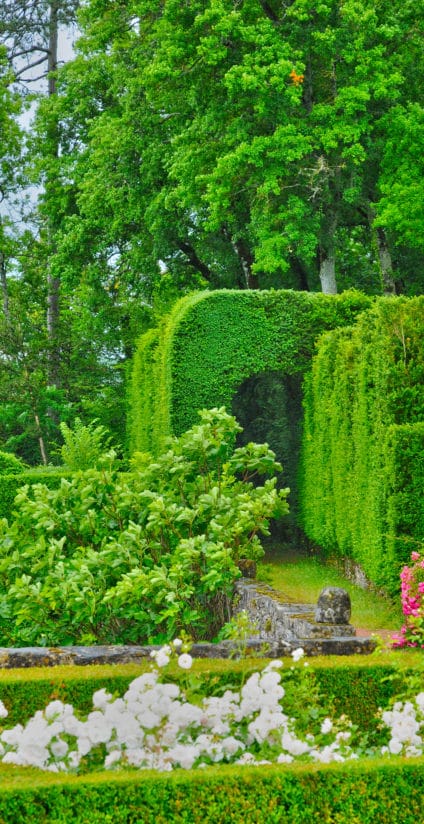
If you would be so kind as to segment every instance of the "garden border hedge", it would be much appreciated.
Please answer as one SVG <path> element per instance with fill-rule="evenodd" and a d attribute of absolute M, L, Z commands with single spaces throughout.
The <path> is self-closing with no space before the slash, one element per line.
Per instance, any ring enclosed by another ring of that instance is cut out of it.
<path fill-rule="evenodd" d="M 312 824 L 319 820 L 332 824 L 391 824 L 396 820 L 406 824 L 416 824 L 422 811 L 424 788 L 424 758 L 395 759 L 362 759 L 341 764 L 321 765 L 301 764 L 252 767 L 226 765 L 188 771 L 176 770 L 170 774 L 147 771 L 107 771 L 79 776 L 45 773 L 29 768 L 0 765 L 0 821 L 16 824 L 29 820 L 51 824 L 159 824 L 193 824 L 262 823 L 265 809 L 267 824 Z M 374 711 L 402 687 L 403 674 L 423 672 L 424 662 L 421 653 L 414 652 L 376 654 L 372 659 L 360 657 L 315 659 L 313 669 L 323 692 L 334 698 L 335 713 L 346 712 L 365 730 Z M 57 698 L 75 703 L 80 709 L 89 710 L 92 692 L 102 687 L 122 694 L 130 681 L 150 665 L 91 666 L 82 668 L 67 666 L 52 669 L 0 670 L 0 697 L 12 710 L 7 722 L 11 725 Z M 266 659 L 235 661 L 196 660 L 194 668 L 211 686 L 236 687 L 242 677 L 266 665 Z M 294 669 L 302 669 L 303 661 L 296 664 L 289 658 L 281 673 L 291 677 Z M 177 680 L 184 675 L 178 667 L 171 667 L 169 675 Z"/>
<path fill-rule="evenodd" d="M 370 581 L 394 594 L 399 591 L 399 574 L 401 566 L 409 561 L 411 551 L 419 548 L 424 537 L 424 349 L 424 297 L 379 299 L 372 309 L 361 315 L 352 327 L 330 331 L 319 338 L 311 372 L 304 379 L 304 428 L 301 461 L 300 522 L 309 538 L 333 555 L 352 557 L 361 566 Z"/>
<path fill-rule="evenodd" d="M 47 668 L 40 667 L 16 669 L 0 669 L 0 698 L 4 702 L 10 714 L 3 724 L 9 726 L 25 721 L 38 709 L 43 709 L 49 701 L 59 699 L 73 704 L 82 711 L 88 711 L 91 707 L 92 693 L 103 687 L 114 693 L 123 694 L 132 680 L 151 666 L 148 659 L 141 664 L 126 664 L 75 666 L 70 665 Z M 378 708 L 387 704 L 391 696 L 397 692 L 401 686 L 404 673 L 422 672 L 424 682 L 424 660 L 420 651 L 403 651 L 398 653 L 373 654 L 365 658 L 361 656 L 315 658 L 309 662 L 309 667 L 316 675 L 319 687 L 323 695 L 333 699 L 337 713 L 346 712 L 354 723 L 369 724 Z M 237 688 L 243 679 L 256 670 L 262 669 L 268 662 L 266 658 L 254 659 L 249 658 L 244 660 L 196 659 L 192 669 L 201 679 L 206 691 L 221 688 Z M 302 669 L 304 663 L 296 664 L 289 658 L 283 660 L 282 679 L 292 676 L 292 667 Z M 177 681 L 182 677 L 179 667 L 169 669 L 169 677 Z"/>
<path fill-rule="evenodd" d="M 262 824 L 266 809 L 266 824 L 315 824 L 320 821 L 330 824 L 391 824 L 395 821 L 411 824 L 421 820 L 424 789 L 424 758 L 398 759 L 394 762 L 361 760 L 342 764 L 245 767 L 221 766 L 194 771 L 177 771 L 171 774 L 133 773 L 103 773 L 84 777 L 45 775 L 17 768 L 0 768 L 0 776 L 4 779 L 0 791 L 0 821 L 17 823 L 34 820 L 45 824 L 131 824 L 229 824 Z"/>

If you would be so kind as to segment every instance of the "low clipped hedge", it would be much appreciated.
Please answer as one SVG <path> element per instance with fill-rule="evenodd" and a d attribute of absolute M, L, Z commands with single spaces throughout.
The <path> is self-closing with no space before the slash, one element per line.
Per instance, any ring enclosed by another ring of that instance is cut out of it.
<path fill-rule="evenodd" d="M 175 821 L 184 824 L 264 824 L 315 824 L 320 821 L 330 824 L 392 824 L 396 822 L 415 824 L 422 820 L 422 801 L 424 793 L 424 758 L 405 761 L 356 761 L 343 764 L 320 766 L 311 765 L 244 767 L 223 766 L 188 772 L 179 771 L 172 774 L 132 773 L 105 773 L 84 777 L 41 775 L 31 770 L 0 768 L 0 821 L 17 823 L 28 821 L 58 824 L 168 824 Z"/>
<path fill-rule="evenodd" d="M 113 694 L 122 695 L 132 680 L 151 667 L 150 660 L 137 664 L 41 667 L 14 669 L 0 669 L 0 697 L 10 713 L 3 723 L 8 727 L 20 722 L 25 723 L 36 711 L 45 707 L 49 701 L 58 699 L 71 704 L 83 712 L 89 711 L 92 707 L 92 696 L 95 691 L 103 687 Z M 379 656 L 319 657 L 309 660 L 309 667 L 315 674 L 323 700 L 332 700 L 336 714 L 346 713 L 352 721 L 365 729 L 371 726 L 378 708 L 386 706 L 393 695 L 399 693 L 405 673 L 422 673 L 424 682 L 424 658 L 420 651 L 410 652 L 403 651 Z M 198 659 L 194 662 L 193 671 L 199 678 L 205 693 L 216 694 L 227 689 L 239 689 L 244 680 L 253 672 L 262 669 L 267 663 L 267 658 L 238 660 Z M 281 670 L 282 684 L 288 679 L 292 679 L 296 668 L 302 669 L 304 663 L 293 665 L 292 659 L 288 659 Z M 178 682 L 183 673 L 177 666 L 167 669 L 167 677 Z"/>
<path fill-rule="evenodd" d="M 118 770 L 78 776 L 46 773 L 37 770 L 0 764 L 0 822 L 42 822 L 46 824 L 167 824 L 174 821 L 183 824 L 250 824 L 262 822 L 269 824 L 314 824 L 317 820 L 331 824 L 391 824 L 395 821 L 411 824 L 421 821 L 424 789 L 424 759 L 364 759 L 341 764 L 321 765 L 301 764 L 246 767 L 224 765 L 189 771 L 177 770 L 171 773 Z M 317 658 L 308 667 L 315 672 L 324 698 L 333 698 L 335 713 L 345 712 L 364 730 L 370 725 L 375 712 L 401 689 L 405 673 L 424 673 L 424 657 L 417 651 L 368 656 Z M 8 726 L 27 719 L 51 700 L 60 698 L 85 711 L 90 710 L 92 693 L 103 686 L 114 694 L 122 694 L 132 679 L 151 666 L 147 660 L 141 664 L 41 668 L 0 670 L 0 697 L 9 709 Z M 206 692 L 220 692 L 227 688 L 238 688 L 250 673 L 266 665 L 266 659 L 237 661 L 197 660 L 193 669 L 203 683 Z M 289 658 L 282 670 L 283 681 L 292 678 L 294 670 L 303 668 L 303 662 L 294 665 Z M 181 678 L 181 670 L 171 667 L 167 673 L 170 680 Z"/>

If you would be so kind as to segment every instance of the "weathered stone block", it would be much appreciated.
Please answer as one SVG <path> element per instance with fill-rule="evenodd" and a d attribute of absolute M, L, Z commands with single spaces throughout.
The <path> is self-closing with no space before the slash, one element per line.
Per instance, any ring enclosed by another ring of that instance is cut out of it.
<path fill-rule="evenodd" d="M 318 599 L 315 615 L 315 621 L 319 623 L 342 624 L 349 624 L 351 613 L 351 603 L 349 594 L 343 588 L 327 586 L 323 589 Z"/>

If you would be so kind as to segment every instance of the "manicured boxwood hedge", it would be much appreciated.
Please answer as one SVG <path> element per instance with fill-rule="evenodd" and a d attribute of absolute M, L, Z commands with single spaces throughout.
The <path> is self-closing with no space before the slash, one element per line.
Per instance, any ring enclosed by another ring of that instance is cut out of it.
<path fill-rule="evenodd" d="M 137 771 L 102 772 L 85 776 L 52 775 L 31 769 L 0 765 L 0 821 L 12 824 L 29 821 L 51 824 L 161 824 L 176 822 L 183 824 L 272 823 L 309 824 L 321 821 L 331 824 L 390 824 L 394 821 L 411 824 L 421 820 L 424 789 L 424 758 L 405 760 L 362 760 L 336 765 L 291 765 L 252 767 L 221 766 L 195 771 L 176 771 L 171 774 Z M 386 705 L 389 699 L 401 686 L 405 672 L 424 673 L 424 660 L 417 651 L 364 657 L 314 659 L 313 668 L 324 696 L 333 698 L 336 712 L 347 712 L 355 723 L 366 729 L 378 707 Z M 61 698 L 84 710 L 90 709 L 92 692 L 103 686 L 113 693 L 122 694 L 130 681 L 150 664 L 139 665 L 40 668 L 24 670 L 0 670 L 0 697 L 10 709 L 8 725 L 25 720 L 50 700 Z M 238 661 L 196 661 L 194 667 L 208 691 L 240 686 L 242 679 L 267 662 L 263 659 Z M 283 668 L 283 676 L 290 679 L 293 675 L 291 658 Z M 176 680 L 181 671 L 173 669 Z M 303 668 L 302 661 L 294 667 Z"/>
<path fill-rule="evenodd" d="M 416 824 L 422 820 L 422 800 L 424 796 L 424 758 L 387 762 L 359 760 L 346 764 L 317 766 L 303 765 L 288 766 L 235 767 L 223 766 L 188 772 L 179 771 L 172 774 L 132 773 L 99 774 L 86 777 L 41 776 L 32 770 L 24 771 L 17 768 L 0 769 L 0 821 L 18 824 L 29 821 L 50 824 L 209 824 L 313 824 L 320 821 L 329 824 L 387 824 Z"/>
<path fill-rule="evenodd" d="M 151 666 L 147 660 L 139 664 L 83 666 L 66 666 L 13 669 L 0 669 L 0 697 L 10 713 L 3 723 L 8 726 L 25 721 L 37 710 L 44 708 L 49 701 L 59 698 L 83 711 L 89 711 L 92 706 L 92 696 L 95 691 L 103 687 L 113 694 L 123 694 L 133 678 Z M 308 667 L 315 673 L 323 700 L 332 699 L 337 713 L 346 712 L 354 723 L 364 728 L 370 726 L 379 707 L 385 707 L 391 698 L 401 687 L 405 672 L 422 673 L 424 682 L 424 659 L 420 652 L 404 652 L 384 655 L 314 658 Z M 210 694 L 229 689 L 238 689 L 243 681 L 254 671 L 267 665 L 266 659 L 235 660 L 196 660 L 193 671 L 200 677 L 206 693 Z M 283 682 L 293 677 L 292 662 L 289 658 L 281 670 Z M 177 681 L 181 674 L 181 670 L 171 668 L 169 677 Z M 295 665 L 302 669 L 303 663 Z"/>

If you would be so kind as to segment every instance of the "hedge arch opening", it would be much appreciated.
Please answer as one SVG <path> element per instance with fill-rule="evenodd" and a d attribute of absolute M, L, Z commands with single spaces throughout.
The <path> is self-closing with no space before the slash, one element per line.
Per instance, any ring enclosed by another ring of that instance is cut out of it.
<path fill-rule="evenodd" d="M 298 472 L 301 443 L 303 410 L 302 401 L 302 375 L 285 373 L 281 371 L 269 370 L 248 377 L 240 384 L 232 399 L 232 412 L 244 430 L 238 437 L 238 445 L 244 445 L 251 441 L 262 443 L 267 442 L 284 468 L 277 481 L 280 487 L 290 487 L 289 503 L 291 508 L 289 517 L 273 525 L 271 537 L 290 544 L 299 540 L 299 530 L 297 526 L 299 507 Z"/>
<path fill-rule="evenodd" d="M 224 406 L 230 410 L 234 396 L 243 382 L 263 372 L 280 372 L 288 376 L 302 375 L 310 369 L 317 339 L 323 331 L 352 324 L 360 313 L 370 307 L 372 299 L 356 292 L 333 295 L 289 291 L 241 291 L 219 290 L 188 295 L 177 302 L 168 316 L 163 318 L 157 328 L 150 330 L 140 338 L 135 353 L 129 395 L 128 437 L 130 454 L 136 451 L 158 454 L 165 448 L 169 435 L 179 435 L 198 421 L 198 409 Z"/>

